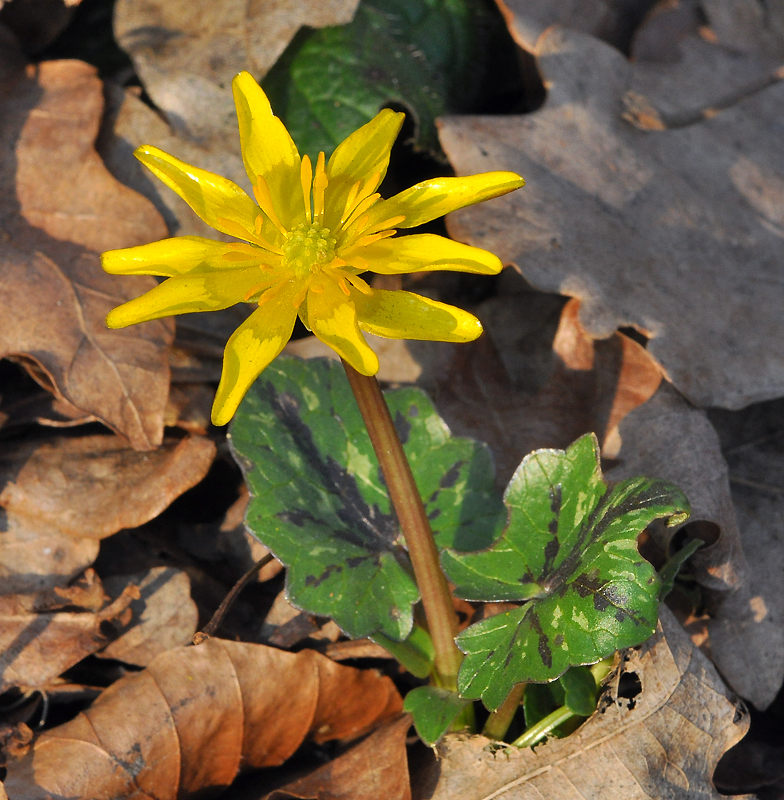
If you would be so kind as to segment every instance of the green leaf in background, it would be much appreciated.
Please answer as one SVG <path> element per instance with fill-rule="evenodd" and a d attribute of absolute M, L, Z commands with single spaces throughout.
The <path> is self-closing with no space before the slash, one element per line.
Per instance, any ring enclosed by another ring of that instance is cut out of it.
<path fill-rule="evenodd" d="M 589 433 L 565 450 L 538 450 L 526 457 L 509 483 L 504 499 L 509 511 L 509 522 L 502 536 L 485 551 L 471 553 L 443 552 L 442 562 L 448 577 L 458 586 L 456 594 L 471 600 L 525 600 L 521 607 L 478 622 L 462 632 L 456 641 L 466 656 L 457 679 L 461 696 L 483 700 L 488 709 L 498 708 L 516 683 L 552 681 L 571 666 L 594 663 L 618 649 L 640 643 L 652 634 L 657 620 L 660 581 L 652 565 L 639 555 L 636 536 L 655 519 L 668 518 L 668 525 L 680 524 L 689 514 L 688 500 L 678 488 L 659 479 L 633 478 L 609 488 L 602 479 L 596 437 Z"/>
<path fill-rule="evenodd" d="M 412 629 L 412 606 L 419 598 L 407 555 L 364 423 L 341 365 L 321 358 L 309 361 L 281 357 L 263 372 L 243 401 L 231 426 L 230 445 L 252 493 L 245 524 L 288 567 L 286 588 L 289 599 L 297 607 L 319 615 L 332 617 L 350 637 L 363 637 L 379 633 L 393 641 L 405 640 Z M 466 550 L 484 548 L 498 535 L 505 513 L 501 499 L 492 492 L 493 468 L 488 448 L 482 443 L 453 437 L 425 394 L 419 389 L 398 389 L 385 395 L 439 544 Z"/>
<path fill-rule="evenodd" d="M 587 717 L 591 715 L 596 708 L 597 685 L 593 675 L 588 667 L 581 666 L 569 668 L 558 680 L 564 690 L 564 705 L 575 714 Z"/>
<path fill-rule="evenodd" d="M 688 542 L 667 561 L 659 571 L 659 575 L 661 583 L 660 594 L 660 601 L 663 601 L 666 596 L 673 590 L 675 580 L 681 568 L 685 563 L 704 543 L 701 539 L 694 539 Z"/>
<path fill-rule="evenodd" d="M 261 84 L 301 151 L 313 158 L 323 149 L 328 156 L 337 144 L 391 103 L 402 106 L 414 116 L 418 146 L 440 153 L 434 120 L 438 115 L 482 110 L 480 106 L 497 88 L 498 78 L 489 86 L 482 85 L 489 66 L 506 78 L 516 65 L 510 37 L 498 35 L 504 28 L 499 15 L 485 0 L 362 0 L 351 24 L 317 30 L 302 29 Z"/>
<path fill-rule="evenodd" d="M 405 699 L 403 709 L 412 715 L 415 727 L 421 739 L 429 746 L 435 745 L 448 730 L 457 717 L 470 701 L 462 698 L 456 693 L 445 689 L 432 686 L 422 686 L 409 691 Z"/>

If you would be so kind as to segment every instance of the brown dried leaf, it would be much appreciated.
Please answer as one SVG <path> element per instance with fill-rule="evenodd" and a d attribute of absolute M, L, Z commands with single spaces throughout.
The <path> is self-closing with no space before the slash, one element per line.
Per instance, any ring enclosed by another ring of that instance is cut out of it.
<path fill-rule="evenodd" d="M 406 715 L 377 729 L 365 739 L 337 758 L 329 762 L 312 773 L 265 796 L 265 800 L 366 800 L 373 798 L 388 800 L 410 800 L 411 794 L 406 751 L 406 736 L 411 724 L 410 716 Z"/>
<path fill-rule="evenodd" d="M 99 613 L 77 612 L 36 613 L 32 611 L 34 595 L 0 595 L 0 693 L 13 686 L 29 688 L 42 688 L 65 670 L 104 647 L 111 640 L 113 624 L 127 623 L 131 615 L 128 607 L 139 592 L 134 586 Z"/>
<path fill-rule="evenodd" d="M 551 25 L 560 25 L 591 34 L 617 47 L 621 47 L 626 42 L 639 19 L 645 12 L 649 4 L 648 0 L 560 0 L 556 2 L 549 0 L 497 0 L 509 26 L 510 32 L 521 47 L 532 52 L 540 35 Z"/>
<path fill-rule="evenodd" d="M 95 800 L 120 800 L 127 797 L 167 800 L 210 788 L 227 786 L 241 769 L 279 765 L 288 758 L 308 735 L 319 741 L 356 737 L 379 722 L 398 717 L 403 703 L 389 678 L 342 666 L 310 650 L 292 654 L 258 645 L 212 639 L 197 647 L 177 648 L 161 655 L 144 671 L 121 679 L 103 693 L 89 709 L 70 722 L 43 734 L 25 758 L 9 764 L 6 785 L 14 797 L 28 800 L 65 796 Z"/>
<path fill-rule="evenodd" d="M 751 407 L 740 412 L 712 411 L 709 417 L 718 430 L 729 467 L 730 484 L 748 566 L 748 581 L 733 595 L 727 598 L 708 625 L 712 658 L 730 685 L 760 710 L 766 709 L 778 694 L 784 682 L 784 597 L 781 590 L 781 577 L 784 572 L 784 544 L 780 538 L 784 525 L 784 427 L 782 423 L 783 401 L 777 400 Z"/>
<path fill-rule="evenodd" d="M 5 120 L 0 141 L 0 227 L 4 233 L 0 245 L 0 308 L 4 317 L 0 337 L 0 357 L 12 356 L 23 361 L 36 379 L 63 399 L 125 435 L 136 449 L 150 449 L 160 443 L 170 374 L 164 350 L 172 341 L 173 323 L 157 321 L 122 331 L 108 331 L 103 320 L 111 308 L 155 286 L 154 279 L 113 277 L 100 270 L 99 251 L 140 244 L 165 236 L 166 231 L 160 216 L 146 200 L 113 179 L 93 148 L 103 107 L 101 84 L 93 67 L 76 61 L 54 61 L 27 68 L 3 31 L 3 58 L 0 64 L 0 110 Z"/>
<path fill-rule="evenodd" d="M 104 658 L 110 658 L 139 666 L 146 666 L 162 653 L 190 642 L 198 626 L 198 610 L 190 595 L 190 581 L 187 574 L 181 570 L 165 567 L 158 567 L 141 574 L 109 577 L 104 582 L 104 587 L 112 599 L 119 597 L 130 585 L 138 588 L 138 597 L 131 602 L 130 609 L 133 616 L 129 624 L 122 626 L 119 637 L 95 655 Z"/>
<path fill-rule="evenodd" d="M 741 101 L 717 115 L 680 129 L 643 133 L 620 117 L 621 102 L 641 68 L 626 61 L 617 51 L 586 35 L 552 27 L 538 39 L 535 54 L 550 94 L 544 108 L 524 117 L 450 118 L 442 122 L 441 141 L 459 175 L 508 168 L 525 176 L 529 185 L 513 195 L 454 214 L 447 222 L 455 238 L 492 250 L 505 261 L 514 261 L 534 287 L 582 299 L 580 321 L 593 338 L 609 337 L 618 327 L 633 326 L 651 338 L 647 350 L 662 364 L 668 378 L 695 404 L 734 408 L 784 394 L 783 318 L 784 286 L 780 279 L 780 239 L 784 232 L 784 164 L 778 130 L 784 87 L 776 84 Z"/>
<path fill-rule="evenodd" d="M 143 453 L 131 449 L 116 436 L 90 436 L 79 438 L 58 438 L 51 440 L 23 440 L 6 447 L 0 457 L 0 541 L 0 594 L 39 590 L 66 583 L 94 560 L 98 551 L 98 540 L 125 528 L 137 527 L 155 517 L 177 497 L 200 481 L 207 473 L 215 454 L 215 444 L 202 437 L 188 437 L 182 440 L 166 440 L 155 452 Z"/>
<path fill-rule="evenodd" d="M 654 636 L 639 648 L 623 651 L 623 658 L 600 702 L 599 710 L 580 728 L 566 739 L 552 740 L 534 750 L 504 749 L 484 737 L 448 734 L 439 745 L 441 779 L 431 800 L 467 800 L 557 798 L 561 800 L 613 800 L 679 798 L 721 798 L 710 780 L 721 755 L 743 737 L 750 723 L 746 709 L 726 690 L 714 667 L 693 645 L 666 607 L 662 607 L 660 623 Z M 642 688 L 631 698 L 626 687 L 634 684 L 635 675 Z"/>
<path fill-rule="evenodd" d="M 175 132 L 203 144 L 211 141 L 226 146 L 221 140 L 228 135 L 236 142 L 236 125 L 233 101 L 227 89 L 236 73 L 248 68 L 258 79 L 267 72 L 302 24 L 315 28 L 347 23 L 352 19 L 359 0 L 302 0 L 294 4 L 280 0 L 227 0 L 218 4 L 208 0 L 120 0 L 115 7 L 114 23 L 117 40 L 130 55 L 143 84 L 156 106 L 163 111 Z"/>

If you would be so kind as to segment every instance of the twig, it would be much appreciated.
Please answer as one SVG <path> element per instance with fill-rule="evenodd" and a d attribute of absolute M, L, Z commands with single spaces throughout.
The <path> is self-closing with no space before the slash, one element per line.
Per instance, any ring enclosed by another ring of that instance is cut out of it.
<path fill-rule="evenodd" d="M 240 593 L 245 587 L 261 570 L 267 564 L 273 560 L 274 556 L 269 552 L 243 575 L 226 596 L 210 620 L 201 631 L 195 633 L 192 640 L 193 645 L 199 645 L 213 636 L 221 623 L 223 618 Z"/>

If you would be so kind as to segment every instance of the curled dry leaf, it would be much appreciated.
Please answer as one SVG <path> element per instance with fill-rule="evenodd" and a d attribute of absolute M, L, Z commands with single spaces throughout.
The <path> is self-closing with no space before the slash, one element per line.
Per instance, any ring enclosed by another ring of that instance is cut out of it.
<path fill-rule="evenodd" d="M 147 453 L 132 450 L 120 439 L 111 435 L 47 440 L 25 440 L 6 446 L 0 459 L 0 520 L 3 524 L 0 533 L 0 593 L 34 591 L 66 583 L 94 560 L 98 551 L 98 540 L 125 528 L 137 527 L 155 517 L 177 497 L 200 481 L 207 473 L 215 454 L 215 445 L 204 437 L 190 437 L 180 440 L 167 440 L 155 451 Z"/>
<path fill-rule="evenodd" d="M 116 600 L 98 613 L 67 611 L 51 613 L 36 613 L 33 609 L 35 595 L 0 595 L 0 693 L 13 686 L 28 688 L 45 688 L 50 681 L 87 656 L 99 650 L 111 641 L 114 629 L 128 624 L 133 616 L 128 606 L 139 596 L 138 588 L 134 586 L 124 591 Z"/>
<path fill-rule="evenodd" d="M 391 680 L 372 672 L 341 666 L 310 650 L 294 654 L 259 645 L 212 639 L 199 646 L 173 649 L 155 659 L 145 671 L 120 679 L 74 720 L 41 735 L 24 759 L 9 764 L 6 785 L 12 796 L 29 800 L 63 796 L 96 800 L 120 800 L 132 797 L 166 800 L 228 785 L 241 769 L 280 765 L 309 737 L 318 742 L 358 736 L 378 723 L 398 716 L 403 704 Z"/>
<path fill-rule="evenodd" d="M 721 755 L 744 736 L 750 720 L 742 704 L 729 694 L 711 663 L 697 650 L 664 605 L 656 634 L 645 644 L 622 653 L 621 662 L 601 698 L 598 711 L 574 733 L 564 739 L 552 740 L 534 750 L 506 748 L 481 736 L 448 734 L 439 745 L 440 779 L 431 800 L 490 800 L 579 797 L 585 800 L 611 800 L 679 798 L 721 798 L 712 783 L 712 774 Z M 628 691 L 638 683 L 639 691 Z"/>
<path fill-rule="evenodd" d="M 411 792 L 406 751 L 406 735 L 411 726 L 410 715 L 404 715 L 379 728 L 369 736 L 346 752 L 308 775 L 266 795 L 264 800 L 366 800 L 373 798 L 388 800 L 410 800 Z"/>
<path fill-rule="evenodd" d="M 130 605 L 132 617 L 129 623 L 120 629 L 120 635 L 96 655 L 102 658 L 110 658 L 139 666 L 148 666 L 157 655 L 190 642 L 198 624 L 198 611 L 190 593 L 190 581 L 187 574 L 181 570 L 167 567 L 155 567 L 144 573 L 106 578 L 104 588 L 112 599 L 119 597 L 131 587 L 136 587 L 135 596 Z"/>
<path fill-rule="evenodd" d="M 784 85 L 773 85 L 736 103 L 719 114 L 679 129 L 641 132 L 620 116 L 621 100 L 632 85 L 638 68 L 611 47 L 585 34 L 550 27 L 538 40 L 534 54 L 550 93 L 542 109 L 524 117 L 451 117 L 442 122 L 441 141 L 459 175 L 506 168 L 524 175 L 529 185 L 512 195 L 452 215 L 447 222 L 453 237 L 494 251 L 505 261 L 515 263 L 535 288 L 581 298 L 580 321 L 593 338 L 606 338 L 623 326 L 635 327 L 650 338 L 648 349 L 677 388 L 695 405 L 735 408 L 784 394 L 783 315 L 784 287 L 780 279 L 784 165 L 778 130 Z"/>
<path fill-rule="evenodd" d="M 230 0 L 217 4 L 209 0 L 153 0 L 142 3 L 131 0 L 120 0 L 115 7 L 114 23 L 117 40 L 129 54 L 147 92 L 176 132 L 203 144 L 220 141 L 229 135 L 236 142 L 236 120 L 231 93 L 227 90 L 235 73 L 248 68 L 258 79 L 267 72 L 302 24 L 315 28 L 348 23 L 354 15 L 359 0 L 305 0 L 295 3 L 260 0 Z"/>
<path fill-rule="evenodd" d="M 155 286 L 153 278 L 118 279 L 101 271 L 98 253 L 104 250 L 141 244 L 166 235 L 162 219 L 147 200 L 117 182 L 105 168 L 93 147 L 103 108 L 101 84 L 93 67 L 77 61 L 54 61 L 27 68 L 4 29 L 2 59 L 0 63 L 0 112 L 5 120 L 0 141 L 0 225 L 5 233 L 0 248 L 0 307 L 4 321 L 0 334 L 0 357 L 13 357 L 24 362 L 36 379 L 72 405 L 97 418 L 125 436 L 137 449 L 151 449 L 161 442 L 169 376 L 165 350 L 172 340 L 173 322 L 155 321 L 123 331 L 107 331 L 104 321 L 109 309 Z"/>

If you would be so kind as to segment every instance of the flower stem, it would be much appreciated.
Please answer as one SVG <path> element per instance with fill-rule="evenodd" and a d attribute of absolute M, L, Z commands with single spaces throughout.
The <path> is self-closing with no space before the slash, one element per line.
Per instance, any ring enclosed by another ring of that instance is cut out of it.
<path fill-rule="evenodd" d="M 490 714 L 483 728 L 482 732 L 486 737 L 500 741 L 504 738 L 513 719 L 519 707 L 525 693 L 526 683 L 518 683 L 512 690 L 502 705 L 495 711 Z"/>
<path fill-rule="evenodd" d="M 388 488 L 390 499 L 395 510 L 405 539 L 422 602 L 434 651 L 434 682 L 441 687 L 455 691 L 457 687 L 457 673 L 463 656 L 453 641 L 457 632 L 457 619 L 448 585 L 440 566 L 438 552 L 423 503 L 385 400 L 375 376 L 364 376 L 343 360 L 344 368 L 366 426 Z"/>
<path fill-rule="evenodd" d="M 568 707 L 564 706 L 557 709 L 530 727 L 519 737 L 511 745 L 521 748 L 533 746 L 547 736 L 557 727 L 573 717 L 577 716 Z"/>

